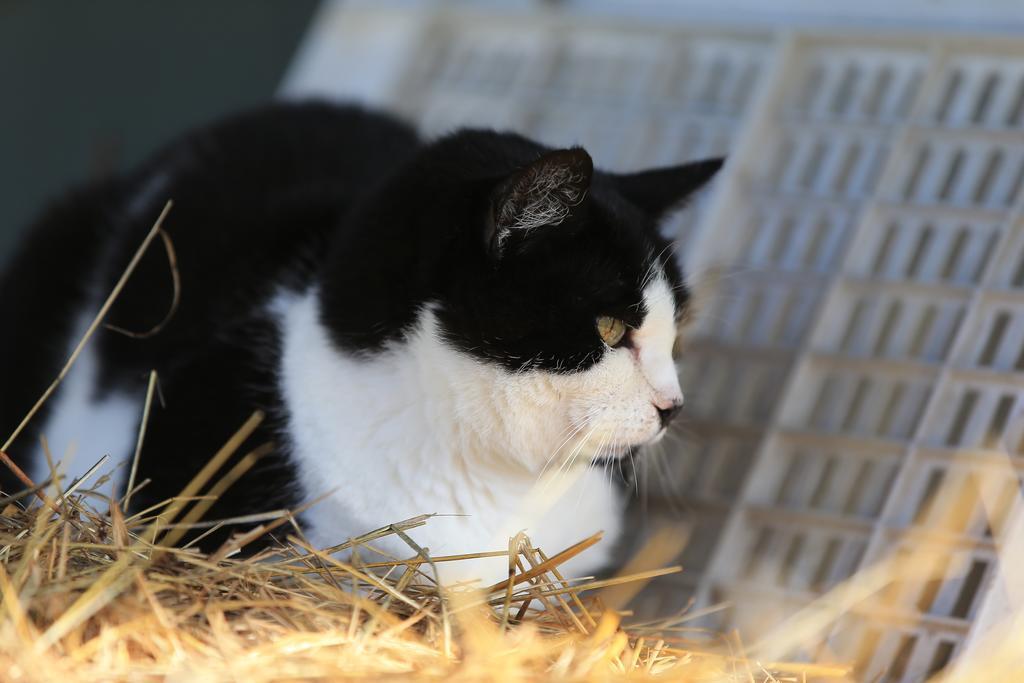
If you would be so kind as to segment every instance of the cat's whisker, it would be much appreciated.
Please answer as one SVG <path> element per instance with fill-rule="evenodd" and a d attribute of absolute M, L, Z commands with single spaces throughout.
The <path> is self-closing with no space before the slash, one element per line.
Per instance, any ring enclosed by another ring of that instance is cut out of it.
<path fill-rule="evenodd" d="M 641 511 L 645 516 L 649 503 L 649 484 L 651 465 L 648 461 L 649 457 L 645 454 L 641 461 L 640 474 L 643 479 L 642 485 L 640 488 L 639 496 Z"/>
<path fill-rule="evenodd" d="M 586 427 L 592 417 L 596 415 L 601 408 L 595 406 L 588 411 L 578 425 L 571 424 L 564 429 L 562 433 L 569 432 L 565 438 L 548 458 L 537 478 L 541 478 L 546 472 L 556 456 L 580 431 Z"/>
<path fill-rule="evenodd" d="M 663 497 L 667 502 L 672 513 L 678 517 L 683 514 L 676 505 L 676 498 L 682 494 L 682 488 L 677 480 L 672 467 L 668 460 L 668 450 L 663 446 L 655 459 L 655 464 L 664 479 L 668 480 L 669 493 Z"/>
<path fill-rule="evenodd" d="M 618 457 L 612 458 L 608 458 L 607 477 L 607 485 L 611 487 L 614 483 L 614 478 L 615 470 L 618 469 L 619 478 L 625 480 L 622 476 L 622 458 Z"/>
<path fill-rule="evenodd" d="M 575 504 L 574 509 L 578 509 L 580 504 L 583 499 L 587 486 L 587 479 L 585 479 L 582 486 L 579 487 L 579 490 Z M 599 442 L 598 448 L 596 449 L 595 453 L 599 455 L 604 447 L 608 436 L 603 436 Z"/>
<path fill-rule="evenodd" d="M 571 452 L 570 456 L 559 470 L 559 475 L 563 472 L 570 472 L 577 458 L 587 444 L 590 438 L 598 428 L 598 425 L 594 424 L 584 437 Z"/>
<path fill-rule="evenodd" d="M 547 459 L 538 476 L 538 478 L 542 477 L 545 473 L 553 460 L 564 446 L 577 434 L 584 428 L 585 424 L 576 425 L 570 424 L 563 429 L 559 436 L 564 436 L 564 438 Z"/>
<path fill-rule="evenodd" d="M 585 436 L 580 440 L 560 466 L 556 474 L 559 475 L 570 472 L 572 469 L 576 459 L 586 445 L 592 435 L 596 431 L 597 427 L 593 426 Z"/>
<path fill-rule="evenodd" d="M 572 466 L 577 456 L 597 428 L 597 425 L 593 425 L 583 438 L 576 445 L 568 456 L 554 473 L 546 481 L 541 493 L 545 493 L 551 485 L 559 481 L 561 477 L 570 475 L 572 471 Z"/>
<path fill-rule="evenodd" d="M 643 290 L 653 279 L 657 272 L 661 270 L 661 259 L 664 254 L 674 246 L 670 241 L 658 254 L 651 259 L 649 266 L 641 287 Z"/>
<path fill-rule="evenodd" d="M 634 489 L 635 494 L 639 496 L 639 478 L 637 472 L 636 465 L 633 453 L 631 448 L 627 450 L 627 454 L 633 471 Z"/>

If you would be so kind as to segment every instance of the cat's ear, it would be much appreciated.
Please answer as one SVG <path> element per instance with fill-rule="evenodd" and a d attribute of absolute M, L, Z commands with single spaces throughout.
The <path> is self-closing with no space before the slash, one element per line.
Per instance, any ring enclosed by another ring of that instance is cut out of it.
<path fill-rule="evenodd" d="M 655 220 L 662 218 L 667 212 L 680 205 L 691 195 L 709 182 L 724 164 L 725 158 L 712 158 L 671 167 L 667 167 L 627 174 L 611 174 L 620 193 Z"/>
<path fill-rule="evenodd" d="M 518 234 L 524 236 L 536 228 L 557 225 L 565 221 L 573 209 L 583 201 L 590 186 L 593 174 L 593 163 L 589 154 L 580 147 L 547 152 L 527 166 L 517 171 L 500 183 L 492 195 L 485 240 L 494 255 L 501 256 L 510 238 Z"/>

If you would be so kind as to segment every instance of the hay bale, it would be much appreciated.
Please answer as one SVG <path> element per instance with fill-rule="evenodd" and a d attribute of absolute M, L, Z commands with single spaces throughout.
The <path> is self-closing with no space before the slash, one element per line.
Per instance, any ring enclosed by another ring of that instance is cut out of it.
<path fill-rule="evenodd" d="M 254 682 L 315 678 L 342 679 L 394 677 L 446 680 L 612 680 L 623 679 L 780 681 L 778 665 L 773 674 L 738 655 L 687 639 L 679 623 L 666 622 L 631 631 L 621 628 L 621 614 L 604 608 L 594 590 L 678 571 L 672 567 L 598 581 L 573 581 L 561 575 L 559 565 L 601 540 L 597 535 L 549 557 L 520 534 L 507 551 L 433 558 L 406 533 L 431 521 L 426 515 L 389 525 L 326 551 L 308 545 L 292 511 L 273 511 L 257 519 L 200 521 L 196 514 L 238 471 L 238 465 L 214 482 L 216 467 L 205 469 L 179 498 L 126 517 L 120 502 L 104 494 L 102 479 L 86 490 L 80 481 L 70 495 L 57 486 L 32 488 L 0 501 L 0 668 L 11 681 L 243 680 Z M 491 586 L 439 587 L 434 578 L 437 564 L 498 555 L 509 556 L 510 579 Z M 185 531 L 243 522 L 258 524 L 209 555 L 173 544 Z M 396 534 L 410 545 L 408 558 L 387 557 L 373 549 L 375 539 Z M 247 544 L 271 530 L 283 540 L 253 557 L 240 557 Z M 348 562 L 332 554 L 347 551 Z"/>

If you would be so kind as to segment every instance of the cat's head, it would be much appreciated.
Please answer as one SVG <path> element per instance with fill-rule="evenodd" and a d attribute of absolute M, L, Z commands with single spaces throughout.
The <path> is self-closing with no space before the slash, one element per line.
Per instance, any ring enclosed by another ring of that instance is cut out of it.
<path fill-rule="evenodd" d="M 723 162 L 717 159 L 629 174 L 595 171 L 590 155 L 579 147 L 551 150 L 516 135 L 464 130 L 427 147 L 356 219 L 399 242 L 377 286 L 393 292 L 389 302 L 363 312 L 363 321 L 332 319 L 330 297 L 324 315 L 341 345 L 393 349 L 397 342 L 435 343 L 453 354 L 451 386 L 475 407 L 465 419 L 480 422 L 481 430 L 508 445 L 509 454 L 532 466 L 622 456 L 628 449 L 658 439 L 684 403 L 673 354 L 679 326 L 687 314 L 689 295 L 672 242 L 658 231 L 663 219 L 712 178 Z M 358 336 L 372 321 L 376 336 Z M 427 315 L 435 329 L 417 328 Z"/>

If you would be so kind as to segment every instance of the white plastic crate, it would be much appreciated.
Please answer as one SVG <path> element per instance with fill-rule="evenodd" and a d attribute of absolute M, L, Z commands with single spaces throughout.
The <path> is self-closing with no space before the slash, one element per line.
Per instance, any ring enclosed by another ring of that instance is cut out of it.
<path fill-rule="evenodd" d="M 451 6 L 398 13 L 382 2 L 327 11 L 286 91 L 346 94 L 343 64 L 334 50 L 350 42 L 403 50 L 379 75 L 373 97 L 438 132 L 460 125 L 508 126 L 554 144 L 583 143 L 603 168 L 629 169 L 730 152 L 730 160 L 712 195 L 675 219 L 691 272 L 700 272 L 709 292 L 681 370 L 689 417 L 684 434 L 644 468 L 644 514 L 694 523 L 681 574 L 658 583 L 647 605 L 731 603 L 701 623 L 757 634 L 881 559 L 927 551 L 936 573 L 930 580 L 897 582 L 852 609 L 830 632 L 791 655 L 855 662 L 861 680 L 912 681 L 942 668 L 999 616 L 1015 568 L 1000 565 L 1002 547 L 1015 541 L 1024 457 L 1024 124 L 1024 43 L 985 38 L 814 32 L 733 31 L 654 21 L 618 23 L 576 11 L 503 12 Z"/>

